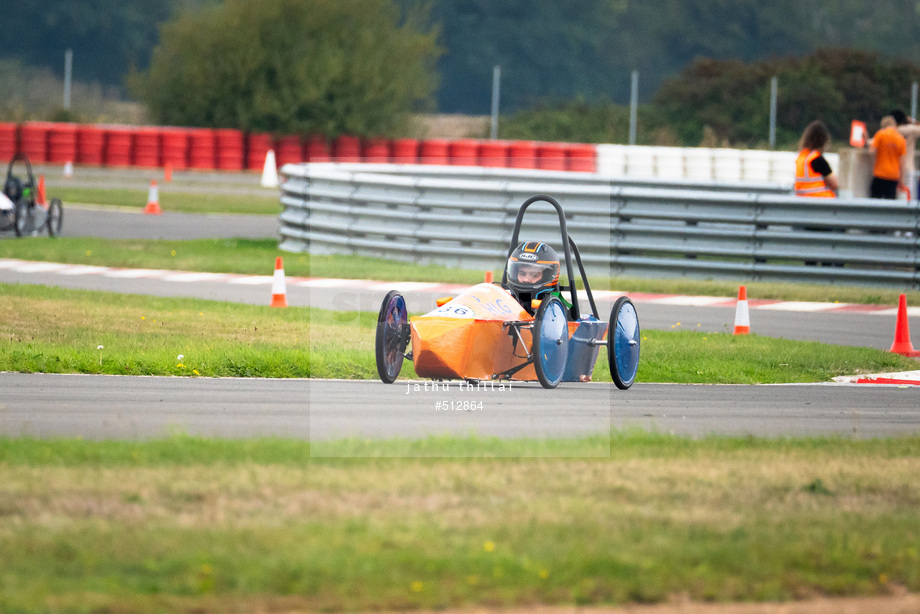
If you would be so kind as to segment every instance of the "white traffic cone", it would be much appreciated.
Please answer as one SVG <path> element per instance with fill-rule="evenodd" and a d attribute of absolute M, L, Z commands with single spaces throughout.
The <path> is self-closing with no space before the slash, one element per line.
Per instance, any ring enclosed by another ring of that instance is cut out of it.
<path fill-rule="evenodd" d="M 151 214 L 158 215 L 163 214 L 159 204 L 158 193 L 158 189 L 155 180 L 151 180 L 150 187 L 148 193 L 148 202 L 143 212 L 146 214 Z"/>
<path fill-rule="evenodd" d="M 733 335 L 742 335 L 750 333 L 750 327 L 749 310 L 745 286 L 740 286 L 736 311 L 734 331 Z"/>
<path fill-rule="evenodd" d="M 261 181 L 261 186 L 269 188 L 277 188 L 279 184 L 275 155 L 274 151 L 271 148 L 266 154 Z"/>
<path fill-rule="evenodd" d="M 286 294 L 286 287 L 282 256 L 276 257 L 275 269 L 272 286 L 272 295 L 270 307 L 287 307 Z"/>
<path fill-rule="evenodd" d="M 63 168 L 63 177 L 68 178 L 73 177 L 74 170 L 73 168 L 73 164 L 71 161 L 67 161 Z"/>

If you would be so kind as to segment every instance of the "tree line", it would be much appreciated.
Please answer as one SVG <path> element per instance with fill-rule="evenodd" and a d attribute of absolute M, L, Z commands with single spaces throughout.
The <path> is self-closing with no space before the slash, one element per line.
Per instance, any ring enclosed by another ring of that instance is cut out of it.
<path fill-rule="evenodd" d="M 780 81 L 779 141 L 789 143 L 812 118 L 822 117 L 839 138 L 853 117 L 874 121 L 891 106 L 906 107 L 910 81 L 918 78 L 917 65 L 903 58 L 920 58 L 920 4 L 914 0 L 833 0 L 756 2 L 752 0 L 664 0 L 650 4 L 623 0 L 501 0 L 167 0 L 153 4 L 142 0 L 19 0 L 5 16 L 5 30 L 17 35 L 0 38 L 0 55 L 30 65 L 62 66 L 64 48 L 74 48 L 76 80 L 124 85 L 148 107 L 151 121 L 183 125 L 230 126 L 251 130 L 396 135 L 404 128 L 408 113 L 422 111 L 489 113 L 493 65 L 502 65 L 502 135 L 607 142 L 625 142 L 630 71 L 640 71 L 640 141 L 693 145 L 711 141 L 756 146 L 767 139 L 769 80 L 775 75 Z"/>

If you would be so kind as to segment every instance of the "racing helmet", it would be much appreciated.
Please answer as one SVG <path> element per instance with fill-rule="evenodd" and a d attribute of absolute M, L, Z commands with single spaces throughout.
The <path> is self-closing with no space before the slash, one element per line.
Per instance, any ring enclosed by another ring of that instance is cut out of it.
<path fill-rule="evenodd" d="M 555 289 L 559 282 L 560 262 L 557 254 L 554 249 L 544 242 L 524 242 L 514 249 L 509 257 L 507 267 L 507 283 L 512 290 L 518 293 L 531 293 L 535 295 L 547 290 Z"/>

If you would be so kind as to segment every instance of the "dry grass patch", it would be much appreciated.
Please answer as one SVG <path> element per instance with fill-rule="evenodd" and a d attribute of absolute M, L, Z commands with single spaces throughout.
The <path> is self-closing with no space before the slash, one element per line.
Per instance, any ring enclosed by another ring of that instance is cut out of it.
<path fill-rule="evenodd" d="M 78 522 L 84 518 L 129 523 L 175 520 L 182 526 L 213 526 L 231 522 L 236 524 L 360 518 L 385 524 L 400 521 L 427 523 L 456 528 L 487 527 L 499 522 L 546 524 L 563 524 L 573 518 L 639 518 L 660 522 L 679 522 L 725 528 L 742 525 L 753 511 L 777 518 L 798 513 L 828 511 L 828 506 L 841 513 L 880 514 L 912 507 L 920 509 L 920 487 L 913 478 L 920 470 L 920 458 L 871 459 L 782 454 L 737 454 L 735 458 L 643 459 L 604 461 L 474 461 L 466 463 L 402 461 L 350 466 L 321 465 L 301 468 L 281 466 L 124 468 L 6 467 L 1 469 L 4 516 L 36 524 Z"/>
<path fill-rule="evenodd" d="M 920 439 L 884 441 L 712 439 L 693 441 L 638 432 L 610 434 L 610 459 L 431 458 L 312 458 L 309 443 L 280 440 L 228 442 L 187 438 L 142 443 L 0 440 L 0 548 L 4 553 L 4 582 L 16 590 L 0 593 L 0 611 L 44 612 L 52 602 L 59 611 L 84 611 L 88 602 L 98 611 L 163 612 L 176 608 L 219 613 L 231 603 L 316 611 L 370 611 L 543 604 L 585 605 L 667 601 L 677 594 L 694 601 L 782 600 L 810 595 L 880 595 L 897 586 L 920 591 L 920 555 L 908 536 L 920 522 Z M 480 454 L 507 454 L 508 442 L 479 442 Z"/>

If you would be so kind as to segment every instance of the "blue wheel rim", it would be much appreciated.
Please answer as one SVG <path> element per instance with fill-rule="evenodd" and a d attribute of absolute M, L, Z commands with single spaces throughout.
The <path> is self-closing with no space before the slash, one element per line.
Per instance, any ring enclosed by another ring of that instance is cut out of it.
<path fill-rule="evenodd" d="M 404 350 L 402 343 L 404 327 L 408 325 L 407 307 L 404 299 L 400 294 L 390 300 L 386 311 L 384 341 L 384 352 L 386 369 L 394 378 L 399 372 L 403 358 L 402 354 Z"/>
<path fill-rule="evenodd" d="M 564 308 L 557 300 L 545 310 L 540 329 L 539 348 L 540 354 L 537 358 L 541 363 L 545 375 L 550 381 L 557 382 L 562 378 L 565 369 L 567 358 L 567 344 L 558 344 L 559 339 L 568 338 L 568 327 Z"/>
<path fill-rule="evenodd" d="M 638 369 L 641 339 L 637 314 L 633 305 L 627 302 L 623 304 L 617 315 L 614 343 L 614 350 L 616 362 L 616 367 L 622 381 L 627 384 L 631 384 L 634 380 Z"/>

